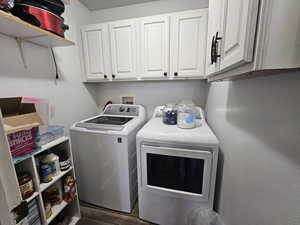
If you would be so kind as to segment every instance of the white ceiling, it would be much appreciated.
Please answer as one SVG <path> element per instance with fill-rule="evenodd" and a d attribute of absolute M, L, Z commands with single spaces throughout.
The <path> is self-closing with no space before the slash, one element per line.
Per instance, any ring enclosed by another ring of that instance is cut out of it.
<path fill-rule="evenodd" d="M 80 0 L 87 8 L 91 10 L 95 10 L 111 8 L 118 7 L 135 4 L 149 2 L 154 1 L 158 1 L 156 0 Z"/>

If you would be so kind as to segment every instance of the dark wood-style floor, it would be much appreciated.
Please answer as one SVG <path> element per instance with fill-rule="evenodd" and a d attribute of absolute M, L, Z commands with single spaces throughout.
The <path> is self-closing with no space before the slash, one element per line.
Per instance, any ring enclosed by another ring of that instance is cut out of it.
<path fill-rule="evenodd" d="M 81 208 L 82 218 L 79 222 L 78 225 L 151 225 L 153 224 L 140 220 L 138 217 L 138 205 L 135 206 L 131 214 L 123 213 L 103 208 L 98 207 L 81 202 Z"/>

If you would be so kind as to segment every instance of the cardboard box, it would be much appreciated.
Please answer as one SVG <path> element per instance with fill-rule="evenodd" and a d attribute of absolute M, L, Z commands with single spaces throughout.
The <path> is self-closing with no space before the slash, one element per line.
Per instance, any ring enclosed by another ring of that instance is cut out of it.
<path fill-rule="evenodd" d="M 5 132 L 6 131 L 11 151 L 13 157 L 16 157 L 31 153 L 36 150 L 36 146 L 38 135 L 38 127 L 44 123 L 36 111 L 34 103 L 23 102 L 21 97 L 16 97 L 14 98 L 0 98 L 0 108 L 2 112 Z"/>

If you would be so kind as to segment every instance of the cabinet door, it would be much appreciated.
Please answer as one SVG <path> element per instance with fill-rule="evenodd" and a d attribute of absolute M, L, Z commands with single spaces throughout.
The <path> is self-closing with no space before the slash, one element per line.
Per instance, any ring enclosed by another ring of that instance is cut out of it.
<path fill-rule="evenodd" d="M 174 78 L 179 77 L 204 77 L 205 71 L 206 42 L 207 30 L 207 9 L 199 10 L 175 14 L 171 18 L 171 44 L 172 48 L 170 57 L 172 61 L 172 75 Z"/>
<path fill-rule="evenodd" d="M 124 79 L 137 78 L 137 46 L 136 37 L 137 33 L 136 28 L 136 22 L 133 20 L 127 20 L 111 23 L 110 24 L 111 43 L 112 59 L 112 75 L 113 79 Z"/>
<path fill-rule="evenodd" d="M 220 70 L 226 70 L 238 66 L 244 63 L 251 62 L 253 58 L 254 43 L 255 37 L 259 0 L 223 0 L 222 11 L 223 9 L 221 23 L 222 22 L 222 41 L 221 63 Z"/>
<path fill-rule="evenodd" d="M 111 65 L 110 60 L 109 48 L 108 31 L 108 24 L 103 24 L 97 25 L 88 26 L 82 29 L 83 45 L 86 74 L 87 81 L 100 80 L 105 80 L 109 79 L 110 69 Z"/>
<path fill-rule="evenodd" d="M 217 44 L 221 42 L 220 41 L 216 39 L 217 34 L 220 34 L 221 30 L 221 18 L 222 12 L 221 10 L 222 4 L 220 4 L 220 0 L 210 0 L 209 3 L 208 24 L 207 46 L 206 65 L 206 75 L 210 75 L 216 73 L 220 68 L 220 59 L 217 55 L 221 54 L 220 53 L 220 45 Z"/>
<path fill-rule="evenodd" d="M 155 16 L 153 17 L 145 18 L 140 21 L 140 36 L 141 45 L 140 43 L 141 63 L 141 78 L 161 78 L 169 76 L 169 29 L 170 31 L 169 22 L 169 16 Z"/>

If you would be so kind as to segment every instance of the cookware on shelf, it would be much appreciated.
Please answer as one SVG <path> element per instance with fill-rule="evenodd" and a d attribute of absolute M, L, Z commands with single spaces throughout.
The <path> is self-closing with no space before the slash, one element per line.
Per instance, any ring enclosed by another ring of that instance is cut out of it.
<path fill-rule="evenodd" d="M 60 0 L 40 0 L 36 1 L 30 0 L 20 0 L 15 2 L 15 5 L 12 11 L 13 14 L 18 17 L 27 22 L 58 35 L 64 37 L 64 32 L 69 29 L 68 25 L 64 25 L 64 20 L 61 16 L 65 9 L 63 2 Z"/>

